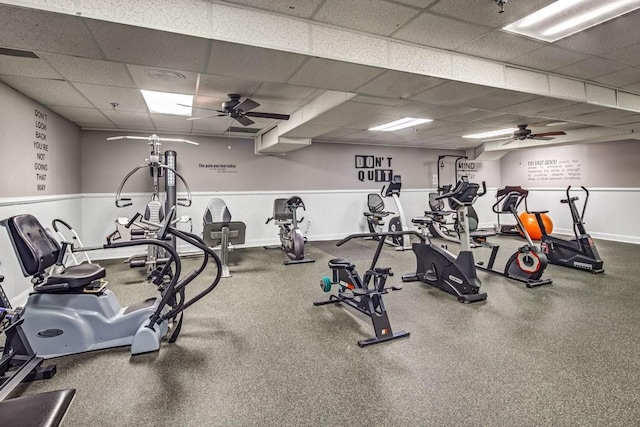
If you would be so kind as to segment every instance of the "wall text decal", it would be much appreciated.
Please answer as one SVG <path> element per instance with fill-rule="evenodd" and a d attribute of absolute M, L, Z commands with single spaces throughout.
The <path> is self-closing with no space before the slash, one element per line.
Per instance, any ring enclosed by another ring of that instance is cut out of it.
<path fill-rule="evenodd" d="M 48 161 L 46 156 L 49 151 L 49 145 L 47 142 L 47 123 L 48 115 L 35 108 L 35 127 L 33 145 L 34 149 L 36 152 L 36 160 L 33 167 L 34 167 L 36 178 L 37 191 L 45 191 L 48 172 Z"/>
<path fill-rule="evenodd" d="M 391 167 L 392 157 L 386 157 L 366 155 L 355 155 L 355 168 L 357 171 L 357 177 L 360 182 L 370 181 L 377 182 L 390 182 L 393 175 L 393 170 Z"/>

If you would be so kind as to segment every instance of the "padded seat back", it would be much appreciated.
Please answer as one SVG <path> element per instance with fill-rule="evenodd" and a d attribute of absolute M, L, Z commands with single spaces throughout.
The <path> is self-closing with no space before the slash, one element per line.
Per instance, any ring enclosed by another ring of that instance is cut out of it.
<path fill-rule="evenodd" d="M 44 274 L 45 270 L 55 264 L 58 258 L 61 248 L 57 241 L 50 235 L 33 215 L 27 214 L 24 214 L 11 217 L 3 221 L 3 225 L 7 228 L 8 233 L 21 267 L 24 277 Z"/>
<path fill-rule="evenodd" d="M 370 212 L 375 213 L 383 212 L 385 208 L 385 206 L 384 202 L 382 198 L 379 194 L 375 193 L 372 193 L 368 195 L 368 207 L 370 211 Z"/>
<path fill-rule="evenodd" d="M 164 220 L 164 211 L 162 203 L 157 199 L 153 199 L 147 204 L 143 218 L 148 221 L 156 223 L 162 223 Z"/>
<path fill-rule="evenodd" d="M 293 221 L 293 212 L 288 205 L 287 202 L 290 199 L 283 198 L 279 198 L 274 200 L 273 213 L 273 218 L 277 221 Z"/>
<path fill-rule="evenodd" d="M 214 198 L 209 201 L 204 213 L 203 220 L 203 226 L 213 223 L 225 223 L 230 222 L 232 217 L 228 208 L 225 202 L 220 198 Z"/>

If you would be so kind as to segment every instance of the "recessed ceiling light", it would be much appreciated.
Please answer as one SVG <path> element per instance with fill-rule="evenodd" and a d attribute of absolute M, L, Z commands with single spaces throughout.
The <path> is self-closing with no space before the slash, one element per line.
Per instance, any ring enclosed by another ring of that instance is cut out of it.
<path fill-rule="evenodd" d="M 145 90 L 140 90 L 151 113 L 156 113 L 177 115 L 188 116 L 192 116 L 193 95 L 188 95 L 172 93 L 151 91 Z"/>
<path fill-rule="evenodd" d="M 158 69 L 152 69 L 148 71 L 148 75 L 153 78 L 169 82 L 173 82 L 187 79 L 185 78 L 187 77 L 183 74 L 175 71 Z"/>
<path fill-rule="evenodd" d="M 511 134 L 518 129 L 514 128 L 507 128 L 509 129 L 504 129 L 493 131 L 475 134 L 466 135 L 462 136 L 463 138 L 478 139 L 486 138 L 490 137 L 506 135 Z"/>
<path fill-rule="evenodd" d="M 401 119 L 381 125 L 367 129 L 370 131 L 388 131 L 386 132 L 394 131 L 402 129 L 427 123 L 433 121 L 430 119 L 423 119 L 407 117 L 402 119 Z"/>
<path fill-rule="evenodd" d="M 640 0 L 557 0 L 557 1 L 503 28 L 504 30 L 549 42 L 554 42 L 566 37 L 640 8 Z"/>

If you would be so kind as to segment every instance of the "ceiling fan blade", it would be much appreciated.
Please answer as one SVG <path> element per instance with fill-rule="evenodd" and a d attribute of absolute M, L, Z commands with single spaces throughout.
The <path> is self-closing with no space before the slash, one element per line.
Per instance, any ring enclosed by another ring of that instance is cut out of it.
<path fill-rule="evenodd" d="M 554 137 L 542 136 L 536 135 L 532 135 L 527 139 L 539 140 L 543 140 L 548 141 L 553 140 L 556 138 Z"/>
<path fill-rule="evenodd" d="M 248 126 L 254 123 L 256 123 L 247 117 L 243 116 L 238 116 L 240 117 L 234 117 L 234 119 L 238 121 L 240 123 L 245 126 Z"/>
<path fill-rule="evenodd" d="M 246 98 L 241 102 L 233 107 L 235 110 L 239 110 L 243 112 L 247 112 L 259 106 L 260 104 L 248 98 Z"/>
<path fill-rule="evenodd" d="M 562 131 L 555 131 L 553 132 L 547 132 L 539 133 L 531 135 L 531 136 L 536 137 L 558 136 L 562 135 L 566 135 L 566 133 Z"/>
<path fill-rule="evenodd" d="M 178 103 L 176 105 L 187 107 L 195 109 L 198 109 L 212 111 L 216 111 L 220 113 L 225 113 L 222 111 L 217 109 L 202 107 L 198 107 L 194 105 L 192 106 L 186 104 L 182 104 Z"/>
<path fill-rule="evenodd" d="M 185 120 L 189 121 L 198 120 L 203 119 L 217 117 L 222 117 L 227 115 L 225 114 L 213 114 L 215 115 L 200 116 L 194 117 L 190 117 Z"/>
<path fill-rule="evenodd" d="M 246 113 L 246 117 L 247 116 L 259 118 L 275 119 L 280 120 L 289 120 L 290 116 L 291 115 L 281 114 L 270 113 L 254 112 L 253 112 Z"/>

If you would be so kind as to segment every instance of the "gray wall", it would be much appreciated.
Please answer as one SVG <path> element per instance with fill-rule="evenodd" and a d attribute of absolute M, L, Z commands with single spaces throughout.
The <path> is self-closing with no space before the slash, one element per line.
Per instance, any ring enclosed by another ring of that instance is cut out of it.
<path fill-rule="evenodd" d="M 404 188 L 432 188 L 432 175 L 436 173 L 436 158 L 444 151 L 412 148 L 384 147 L 314 143 L 309 147 L 279 156 L 255 155 L 253 140 L 189 136 L 185 138 L 201 143 L 197 146 L 181 143 L 163 143 L 162 150 L 176 149 L 178 156 L 178 170 L 188 182 L 192 191 L 281 191 L 364 189 L 382 188 L 383 183 L 369 180 L 369 172 L 375 169 L 390 169 L 387 158 L 391 158 L 391 168 L 394 174 L 402 174 Z M 82 143 L 82 171 L 81 180 L 83 193 L 114 193 L 123 177 L 135 166 L 144 163 L 150 151 L 146 141 L 132 140 L 105 141 L 107 137 L 132 133 L 118 132 L 83 131 L 81 135 Z M 498 186 L 500 178 L 499 162 L 486 162 L 476 178 L 488 180 L 487 185 Z M 127 184 L 124 192 L 149 192 L 151 183 L 148 173 L 140 171 Z M 356 169 L 355 164 L 355 155 L 383 157 L 380 167 Z M 359 172 L 364 173 L 365 181 L 359 179 Z M 136 134 L 143 137 L 149 134 Z"/>
<path fill-rule="evenodd" d="M 520 185 L 526 188 L 561 188 L 570 185 L 577 186 L 582 185 L 588 188 L 597 187 L 640 188 L 640 174 L 637 167 L 640 162 L 640 141 L 632 140 L 614 142 L 535 148 L 509 153 L 501 159 L 501 181 L 503 185 Z"/>
<path fill-rule="evenodd" d="M 73 194 L 79 193 L 80 189 L 80 132 L 78 127 L 0 82 L 0 149 L 2 153 L 0 157 L 0 197 L 22 197 Z M 43 165 L 37 171 L 35 163 Z M 41 144 L 39 148 L 34 147 L 35 142 Z"/>

